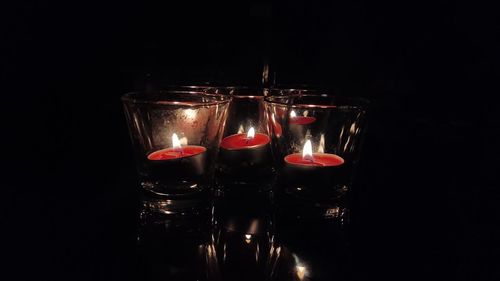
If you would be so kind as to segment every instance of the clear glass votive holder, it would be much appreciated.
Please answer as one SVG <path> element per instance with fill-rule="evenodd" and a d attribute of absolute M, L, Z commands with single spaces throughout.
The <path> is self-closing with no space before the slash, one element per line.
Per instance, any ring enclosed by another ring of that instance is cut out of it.
<path fill-rule="evenodd" d="M 329 206 L 348 191 L 352 182 L 354 169 L 359 158 L 359 153 L 364 131 L 367 101 L 363 99 L 348 98 L 310 92 L 286 96 L 268 96 L 265 100 L 268 123 L 268 129 L 271 135 L 271 145 L 278 174 L 277 195 L 299 200 L 317 206 L 325 206 L 325 216 L 329 215 Z"/>
<path fill-rule="evenodd" d="M 137 92 L 125 94 L 122 99 L 131 137 L 142 188 L 150 194 L 161 199 L 184 199 L 201 197 L 210 193 L 213 183 L 215 167 L 215 159 L 218 152 L 230 99 L 229 96 L 207 94 L 199 90 L 189 89 L 182 87 L 177 89 L 171 88 L 165 91 L 143 92 Z M 170 208 L 175 208 L 170 200 L 163 202 Z"/>
<path fill-rule="evenodd" d="M 232 99 L 229 106 L 227 119 L 220 148 L 217 164 L 217 178 L 218 184 L 222 192 L 236 189 L 236 190 L 245 188 L 249 189 L 262 190 L 270 189 L 270 183 L 274 175 L 273 161 L 270 146 L 270 137 L 267 130 L 267 119 L 265 118 L 264 103 L 264 94 L 263 89 L 256 89 L 231 87 L 226 89 L 220 89 L 216 92 L 224 92 L 230 95 Z"/>

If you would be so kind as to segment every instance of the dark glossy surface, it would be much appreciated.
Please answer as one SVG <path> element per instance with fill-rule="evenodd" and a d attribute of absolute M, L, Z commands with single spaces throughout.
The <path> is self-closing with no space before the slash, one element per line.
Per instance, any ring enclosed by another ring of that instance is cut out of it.
<path fill-rule="evenodd" d="M 128 247 L 132 250 L 122 257 L 135 260 L 135 272 L 140 280 L 330 280 L 352 280 L 352 253 L 349 236 L 349 209 L 342 207 L 333 209 L 328 218 L 300 219 L 275 204 L 269 193 L 263 192 L 259 193 L 243 192 L 233 192 L 215 200 L 208 208 L 198 208 L 196 215 L 173 215 L 161 208 L 151 208 L 148 200 L 141 201 L 138 211 L 137 243 L 129 243 Z M 129 235 L 135 233 L 130 229 Z"/>

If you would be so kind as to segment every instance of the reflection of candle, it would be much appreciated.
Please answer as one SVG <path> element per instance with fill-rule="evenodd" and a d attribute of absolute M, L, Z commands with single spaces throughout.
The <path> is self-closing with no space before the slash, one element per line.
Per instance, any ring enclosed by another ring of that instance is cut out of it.
<path fill-rule="evenodd" d="M 169 148 L 156 151 L 148 155 L 147 159 L 154 161 L 159 161 L 176 159 L 188 157 L 192 156 L 197 155 L 206 151 L 206 148 L 201 146 L 182 146 L 179 139 L 175 132 L 172 136 L 172 148 Z"/>
<path fill-rule="evenodd" d="M 303 115 L 305 116 L 297 116 L 296 112 L 292 110 L 290 113 L 290 124 L 303 125 L 307 125 L 312 123 L 316 121 L 316 118 L 314 117 L 310 117 L 305 114 Z M 307 111 L 303 112 L 306 113 Z"/>
<path fill-rule="evenodd" d="M 241 166 L 251 167 L 256 165 L 265 164 L 269 164 L 270 160 L 269 161 L 270 145 L 270 137 L 266 134 L 260 133 L 256 133 L 254 128 L 252 126 L 245 135 L 245 133 L 234 134 L 223 139 L 220 146 L 221 150 L 220 159 L 223 163 L 231 165 L 234 167 Z"/>
<path fill-rule="evenodd" d="M 175 132 L 172 136 L 172 147 L 155 151 L 147 155 L 148 163 L 155 178 L 169 179 L 173 175 L 178 178 L 188 181 L 193 177 L 201 176 L 204 174 L 206 147 L 190 145 L 181 146 L 181 142 Z"/>
<path fill-rule="evenodd" d="M 245 242 L 248 244 L 252 243 L 251 242 L 252 235 L 248 234 L 245 234 Z"/>
<path fill-rule="evenodd" d="M 344 163 L 344 159 L 339 156 L 334 154 L 322 153 L 312 153 L 312 145 L 310 140 L 307 140 L 304 146 L 302 153 L 296 153 L 288 155 L 284 158 L 285 162 L 291 165 L 305 166 L 329 167 L 342 165 Z"/>
<path fill-rule="evenodd" d="M 301 265 L 297 265 L 296 267 L 296 271 L 297 277 L 300 279 L 298 280 L 303 280 L 305 278 L 306 274 L 306 267 Z"/>

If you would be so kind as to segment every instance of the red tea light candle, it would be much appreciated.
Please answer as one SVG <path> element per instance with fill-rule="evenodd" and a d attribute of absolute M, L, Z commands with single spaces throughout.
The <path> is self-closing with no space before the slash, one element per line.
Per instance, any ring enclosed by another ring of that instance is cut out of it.
<path fill-rule="evenodd" d="M 245 133 L 240 133 L 229 136 L 223 139 L 220 146 L 221 150 L 220 158 L 221 162 L 228 163 L 232 163 L 236 165 L 244 165 L 253 166 L 257 164 L 262 163 L 268 160 L 270 145 L 270 137 L 266 134 L 260 133 L 256 133 L 254 128 L 252 126 L 245 135 Z"/>
<path fill-rule="evenodd" d="M 344 181 L 346 173 L 345 169 L 346 165 L 344 159 L 336 154 L 322 153 L 313 153 L 311 140 L 307 140 L 304 146 L 302 153 L 296 153 L 290 154 L 284 157 L 284 166 L 282 179 L 284 184 L 284 192 L 291 195 L 317 196 L 320 198 L 330 198 L 338 195 L 342 193 L 340 186 Z"/>
<path fill-rule="evenodd" d="M 251 126 L 247 134 L 243 133 L 232 135 L 227 137 L 222 140 L 221 145 L 222 149 L 230 150 L 234 150 L 255 149 L 266 145 L 271 141 L 268 135 L 260 133 L 255 133 L 255 129 Z"/>
<path fill-rule="evenodd" d="M 305 113 L 304 116 L 297 116 L 296 112 L 292 110 L 290 113 L 290 119 L 289 123 L 291 124 L 300 125 L 308 125 L 314 123 L 316 120 L 316 118 L 314 117 L 307 116 L 307 111 L 303 112 Z"/>
<path fill-rule="evenodd" d="M 162 149 L 154 152 L 148 155 L 148 160 L 157 161 L 174 160 L 176 159 L 189 157 L 197 155 L 206 151 L 206 148 L 201 146 L 186 146 L 182 147 L 178 136 L 174 133 L 172 137 L 173 148 Z"/>
<path fill-rule="evenodd" d="M 172 147 L 155 151 L 149 154 L 147 157 L 151 166 L 152 166 L 155 173 L 162 173 L 166 175 L 185 177 L 191 175 L 201 175 L 204 171 L 204 167 L 205 155 L 207 150 L 205 147 L 201 146 L 190 145 L 182 146 L 177 134 L 172 134 Z"/>
<path fill-rule="evenodd" d="M 336 154 L 320 153 L 312 153 L 312 144 L 310 140 L 307 140 L 304 146 L 302 153 L 296 153 L 285 156 L 284 160 L 287 164 L 292 165 L 308 167 L 332 167 L 339 166 L 344 164 L 344 159 Z"/>

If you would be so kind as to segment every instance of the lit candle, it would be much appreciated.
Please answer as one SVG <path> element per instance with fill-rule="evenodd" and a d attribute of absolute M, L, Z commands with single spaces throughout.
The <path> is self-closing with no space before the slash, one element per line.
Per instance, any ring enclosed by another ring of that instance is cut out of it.
<path fill-rule="evenodd" d="M 251 126 L 247 133 L 241 133 L 229 136 L 223 139 L 221 143 L 221 148 L 228 150 L 238 150 L 253 149 L 261 147 L 266 145 L 271 141 L 268 135 L 260 133 L 255 133 L 255 129 Z"/>
<path fill-rule="evenodd" d="M 177 134 L 174 133 L 171 138 L 172 140 L 172 147 L 158 150 L 147 155 L 147 164 L 149 167 L 153 178 L 167 182 L 175 175 L 175 179 L 181 179 L 187 182 L 195 182 L 195 179 L 204 175 L 206 156 L 207 149 L 203 146 L 187 145 L 182 146 Z"/>
<path fill-rule="evenodd" d="M 170 148 L 159 150 L 152 153 L 148 155 L 147 159 L 154 161 L 159 161 L 172 160 L 182 158 L 189 157 L 203 153 L 206 151 L 206 148 L 201 146 L 182 146 L 177 134 L 174 133 L 172 136 L 172 147 Z"/>
<path fill-rule="evenodd" d="M 270 163 L 270 137 L 266 134 L 260 133 L 256 133 L 254 127 L 250 127 L 247 133 L 240 133 L 228 136 L 222 140 L 220 147 L 221 147 L 220 156 L 220 162 L 233 166 L 233 167 L 244 166 L 248 168 Z"/>
<path fill-rule="evenodd" d="M 313 153 L 312 141 L 307 140 L 304 145 L 301 153 L 296 153 L 290 154 L 284 157 L 284 177 L 282 177 L 284 181 L 286 193 L 294 193 L 307 194 L 311 196 L 330 196 L 338 194 L 339 184 L 344 182 L 345 171 L 345 160 L 341 157 L 335 154 L 316 152 Z"/>
<path fill-rule="evenodd" d="M 312 153 L 312 144 L 310 140 L 307 140 L 304 146 L 302 153 L 296 153 L 288 155 L 284 159 L 285 162 L 290 165 L 304 166 L 307 167 L 332 167 L 341 165 L 344 163 L 344 159 L 339 156 L 334 154 L 324 153 Z"/>

